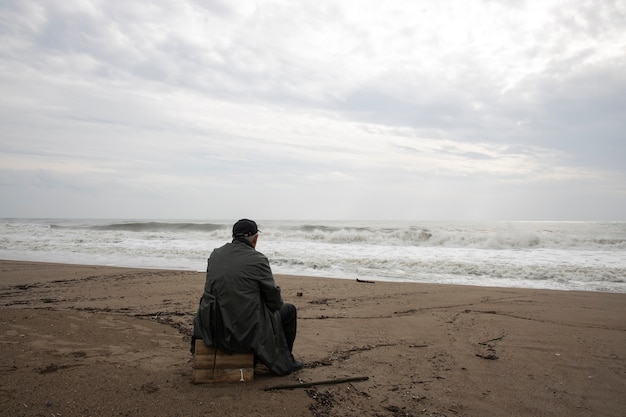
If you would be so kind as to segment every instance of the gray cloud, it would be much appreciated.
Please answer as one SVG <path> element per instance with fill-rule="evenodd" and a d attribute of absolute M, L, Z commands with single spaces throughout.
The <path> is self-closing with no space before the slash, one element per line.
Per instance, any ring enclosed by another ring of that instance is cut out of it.
<path fill-rule="evenodd" d="M 609 208 L 626 202 L 624 156 L 626 78 L 623 74 L 626 12 L 620 2 L 471 2 L 395 2 L 391 4 L 322 1 L 313 3 L 236 2 L 114 3 L 94 0 L 89 2 L 9 1 L 0 4 L 0 84 L 4 93 L 0 101 L 0 165 L 4 171 L 0 194 L 9 203 L 0 215 L 47 215 L 45 208 L 25 210 L 36 192 L 57 203 L 56 214 L 72 206 L 76 216 L 106 216 L 108 209 L 123 217 L 140 212 L 146 217 L 194 217 L 200 212 L 194 205 L 214 207 L 214 217 L 229 217 L 229 211 L 254 197 L 268 208 L 265 217 L 352 217 L 543 218 L 567 218 L 612 218 L 624 216 Z M 98 206 L 86 200 L 96 191 L 107 198 Z M 572 207 L 578 193 L 596 201 Z M 473 201 L 475 209 L 465 212 L 456 200 Z M 182 206 L 170 203 L 186 199 L 194 202 Z"/>

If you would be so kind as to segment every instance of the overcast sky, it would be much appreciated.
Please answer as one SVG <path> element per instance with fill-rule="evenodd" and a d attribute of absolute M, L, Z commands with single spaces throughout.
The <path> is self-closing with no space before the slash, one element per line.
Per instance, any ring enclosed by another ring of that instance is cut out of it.
<path fill-rule="evenodd" d="M 239 219 L 484 220 L 626 220 L 626 1 L 520 0 L 395 1 L 343 0 L 287 1 L 166 0 L 124 1 L 98 0 L 5 0 L 0 5 L 0 217 L 171 218 L 202 219 Z"/>

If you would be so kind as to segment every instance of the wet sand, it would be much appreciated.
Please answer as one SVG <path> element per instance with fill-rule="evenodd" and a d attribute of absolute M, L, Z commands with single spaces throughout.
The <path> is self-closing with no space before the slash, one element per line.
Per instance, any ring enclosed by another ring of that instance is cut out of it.
<path fill-rule="evenodd" d="M 626 416 L 626 294 L 597 293 L 380 282 L 276 275 L 285 300 L 298 306 L 298 335 L 293 353 L 307 365 L 303 370 L 285 377 L 277 377 L 258 366 L 253 383 L 193 385 L 189 343 L 192 319 L 203 288 L 204 273 L 6 261 L 0 261 L 0 410 L 7 416 L 386 416 Z M 296 389 L 266 391 L 268 387 L 366 376 L 367 380 Z"/>

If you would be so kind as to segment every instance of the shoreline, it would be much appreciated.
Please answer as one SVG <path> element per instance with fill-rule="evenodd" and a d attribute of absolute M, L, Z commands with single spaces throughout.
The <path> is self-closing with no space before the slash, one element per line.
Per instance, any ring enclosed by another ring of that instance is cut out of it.
<path fill-rule="evenodd" d="M 571 289 L 557 288 L 508 286 L 487 285 L 452 283 L 427 282 L 408 280 L 378 279 L 370 277 L 363 278 L 353 277 L 339 277 L 284 273 L 279 273 L 274 272 L 275 277 L 306 279 L 325 279 L 347 281 L 359 281 L 377 283 L 388 283 L 395 284 L 448 286 L 493 289 L 505 289 L 539 291 L 576 292 L 588 293 L 611 294 L 626 294 L 626 292 L 614 291 L 604 291 L 584 289 Z M 7 263 L 21 263 L 29 265 L 46 265 L 85 268 L 96 268 L 130 270 L 163 271 L 175 272 L 198 273 L 205 274 L 205 270 L 168 268 L 157 267 L 104 265 L 66 262 L 34 261 L 14 259 L 6 259 L 0 258 L 0 265 Z"/>
<path fill-rule="evenodd" d="M 507 288 L 447 284 L 377 281 L 372 283 L 340 278 L 325 278 L 275 274 L 285 300 L 297 305 L 299 318 L 294 354 L 307 365 L 303 370 L 285 377 L 276 377 L 257 367 L 255 380 L 248 384 L 191 385 L 190 325 L 204 286 L 204 272 L 0 260 L 0 344 L 4 349 L 0 366 L 0 407 L 11 415 L 172 415 L 199 416 L 211 414 L 242 415 L 416 416 L 421 415 L 456 416 L 509 415 L 574 416 L 623 416 L 626 385 L 626 294 L 584 291 Z M 263 391 L 269 386 L 365 376 L 369 380 L 297 390 Z"/>

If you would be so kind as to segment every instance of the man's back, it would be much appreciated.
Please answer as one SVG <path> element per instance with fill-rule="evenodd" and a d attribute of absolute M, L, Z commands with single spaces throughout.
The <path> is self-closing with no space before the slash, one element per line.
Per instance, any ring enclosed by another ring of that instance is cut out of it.
<path fill-rule="evenodd" d="M 221 335 L 217 335 L 229 350 L 235 352 L 245 352 L 252 349 L 265 330 L 262 325 L 270 319 L 266 315 L 266 310 L 273 312 L 279 309 L 282 304 L 280 290 L 276 285 L 267 258 L 259 252 L 241 242 L 232 242 L 214 250 L 209 259 L 207 270 L 207 279 L 205 285 L 205 294 L 215 297 L 219 306 L 223 326 Z"/>
<path fill-rule="evenodd" d="M 221 305 L 225 307 L 227 303 L 235 303 L 234 311 L 252 303 L 259 304 L 264 303 L 272 312 L 277 310 L 283 305 L 279 287 L 276 286 L 267 258 L 261 253 L 241 242 L 235 241 L 214 250 L 209 259 L 207 270 L 207 279 L 205 285 L 205 294 L 211 294 L 219 298 Z"/>

